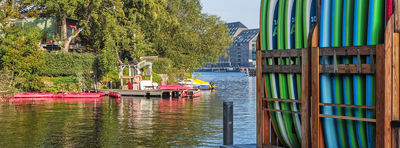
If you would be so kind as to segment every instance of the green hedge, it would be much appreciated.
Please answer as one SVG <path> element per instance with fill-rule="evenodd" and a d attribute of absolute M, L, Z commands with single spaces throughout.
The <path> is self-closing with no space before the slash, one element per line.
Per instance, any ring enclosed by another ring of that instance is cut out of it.
<path fill-rule="evenodd" d="M 92 67 L 94 62 L 95 56 L 95 55 L 88 53 L 80 54 L 82 53 L 67 53 L 63 52 L 55 53 L 51 53 L 45 52 L 44 54 L 43 52 L 44 63 L 40 66 L 39 70 L 39 74 L 42 76 L 71 76 L 76 75 L 79 73 L 87 73 L 91 71 L 92 71 Z"/>

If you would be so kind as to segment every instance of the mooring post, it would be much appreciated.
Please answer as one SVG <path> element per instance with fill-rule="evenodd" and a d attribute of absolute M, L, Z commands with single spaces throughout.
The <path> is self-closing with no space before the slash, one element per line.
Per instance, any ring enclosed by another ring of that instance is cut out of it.
<path fill-rule="evenodd" d="M 231 101 L 224 101 L 223 104 L 223 144 L 226 145 L 233 145 L 233 102 Z"/>

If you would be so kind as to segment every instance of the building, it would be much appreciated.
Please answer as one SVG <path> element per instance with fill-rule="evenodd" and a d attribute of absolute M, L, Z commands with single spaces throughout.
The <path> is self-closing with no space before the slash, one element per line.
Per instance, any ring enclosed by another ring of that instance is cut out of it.
<path fill-rule="evenodd" d="M 204 67 L 198 70 L 200 71 L 225 71 L 230 69 L 233 70 L 238 69 L 242 67 L 255 67 L 256 55 L 256 45 L 257 37 L 259 33 L 259 29 L 249 29 L 244 25 L 240 22 L 234 22 L 226 24 L 229 30 L 229 36 L 233 37 L 234 39 L 232 44 L 219 59 L 219 61 L 215 64 L 211 64 L 209 63 Z"/>
<path fill-rule="evenodd" d="M 259 33 L 259 29 L 248 29 L 250 30 L 245 30 L 241 32 L 238 36 L 234 38 L 233 44 L 231 46 L 229 50 L 228 48 L 230 60 L 232 67 L 255 67 L 256 55 L 256 47 L 257 37 Z"/>
<path fill-rule="evenodd" d="M 54 17 L 48 17 L 30 18 L 22 17 L 24 18 L 12 19 L 9 20 L 9 24 L 15 26 L 25 26 L 38 27 L 43 34 L 41 45 L 44 48 L 51 50 L 56 50 L 60 49 L 60 39 L 62 35 L 61 28 L 61 22 L 56 19 L 58 18 Z M 76 20 L 71 19 L 67 19 L 67 35 L 68 37 L 72 35 L 78 28 L 77 23 L 78 25 L 78 21 Z M 77 49 L 84 48 L 75 40 L 77 39 L 73 39 L 71 42 L 70 49 Z"/>

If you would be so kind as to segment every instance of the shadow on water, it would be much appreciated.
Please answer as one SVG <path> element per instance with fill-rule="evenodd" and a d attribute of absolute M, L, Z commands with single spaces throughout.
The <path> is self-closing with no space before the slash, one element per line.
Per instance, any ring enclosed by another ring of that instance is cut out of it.
<path fill-rule="evenodd" d="M 126 97 L 121 99 L 104 98 L 100 99 L 74 99 L 70 100 L 58 99 L 51 100 L 41 99 L 1 100 L 0 107 L 0 145 L 6 147 L 133 147 L 187 147 L 191 146 L 202 147 L 214 147 L 222 144 L 222 101 L 225 99 L 234 101 L 234 144 L 247 143 L 255 143 L 255 78 L 247 78 L 241 73 L 201 73 L 200 79 L 208 81 L 214 81 L 219 88 L 215 91 L 202 91 L 201 98 L 187 99 L 153 99 Z"/>

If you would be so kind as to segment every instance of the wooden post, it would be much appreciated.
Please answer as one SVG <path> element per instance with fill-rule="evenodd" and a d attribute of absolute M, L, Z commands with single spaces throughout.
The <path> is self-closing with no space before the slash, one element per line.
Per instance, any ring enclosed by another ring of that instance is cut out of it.
<path fill-rule="evenodd" d="M 311 147 L 313 148 L 317 148 L 319 147 L 321 142 L 320 139 L 320 117 L 319 118 L 320 109 L 319 105 L 320 99 L 320 91 L 319 93 L 320 87 L 319 89 L 320 84 L 319 79 L 320 75 L 319 68 L 319 50 L 318 46 L 319 40 L 319 23 L 314 29 L 312 41 L 311 52 L 311 59 L 315 59 L 311 61 L 311 67 L 313 67 L 311 71 L 311 74 L 312 80 L 311 84 L 313 88 L 311 91 L 312 100 L 311 109 L 312 109 L 311 113 L 311 117 L 312 123 L 311 122 L 312 128 L 312 136 L 312 143 Z"/>
<path fill-rule="evenodd" d="M 400 1 L 398 0 L 393 0 L 393 4 L 394 8 L 393 9 L 393 13 L 391 13 L 395 15 L 394 22 L 395 20 L 394 24 L 395 25 L 394 27 L 394 31 L 396 32 L 400 32 Z M 386 16 L 385 17 L 386 19 Z"/>
<path fill-rule="evenodd" d="M 311 48 L 304 48 L 302 54 L 302 86 L 301 107 L 301 111 L 302 113 L 301 117 L 302 129 L 302 147 L 311 147 L 311 115 L 311 83 L 311 66 Z M 318 34 L 316 30 L 317 27 L 313 27 L 315 28 L 312 28 L 309 34 L 309 39 L 307 47 L 317 47 L 318 45 Z"/>
<path fill-rule="evenodd" d="M 261 44 L 261 38 L 262 37 L 258 36 L 257 45 L 256 43 L 257 48 L 256 55 L 257 56 L 256 60 L 257 80 L 257 89 L 256 98 L 257 106 L 256 104 L 257 110 L 257 114 L 256 112 L 257 120 L 256 118 L 257 126 L 256 125 L 257 132 L 256 130 L 257 136 L 257 146 L 258 148 L 262 148 L 263 142 L 263 135 L 266 136 L 268 135 L 262 133 L 264 128 L 262 122 L 264 117 L 263 116 L 263 101 L 262 99 L 264 95 L 263 92 L 263 86 L 264 88 L 262 81 L 263 81 L 262 70 L 262 61 Z"/>
<path fill-rule="evenodd" d="M 376 55 L 377 62 L 376 71 L 376 115 L 376 146 L 379 147 L 388 148 L 392 147 L 392 135 L 390 123 L 392 119 L 392 58 L 393 39 L 394 27 L 394 16 L 392 15 L 387 24 L 385 35 L 385 45 L 378 45 Z"/>
<path fill-rule="evenodd" d="M 393 36 L 392 58 L 393 60 L 392 65 L 393 70 L 392 79 L 392 99 L 392 120 L 400 120 L 399 109 L 399 104 L 400 106 L 399 99 L 400 97 L 399 92 L 400 88 L 399 87 L 399 78 L 400 70 L 399 65 L 400 67 L 399 54 L 399 33 L 394 33 Z M 396 140 L 396 135 L 395 130 L 392 130 L 392 147 L 398 147 L 396 143 L 397 139 Z"/>

